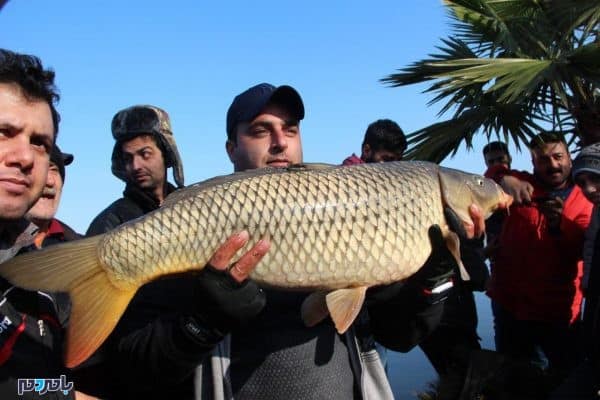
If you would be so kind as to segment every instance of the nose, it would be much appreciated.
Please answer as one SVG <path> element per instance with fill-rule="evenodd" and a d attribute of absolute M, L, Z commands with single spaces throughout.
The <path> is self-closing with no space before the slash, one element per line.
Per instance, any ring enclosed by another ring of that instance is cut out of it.
<path fill-rule="evenodd" d="M 3 145 L 8 146 L 5 158 L 7 166 L 11 166 L 16 167 L 22 170 L 27 170 L 33 167 L 34 160 L 34 152 L 29 143 L 28 138 L 24 138 L 23 135 L 19 135 Z"/>
<path fill-rule="evenodd" d="M 597 191 L 596 187 L 592 182 L 588 181 L 586 181 L 584 186 L 583 189 L 584 193 L 592 194 L 596 192 Z"/>
<path fill-rule="evenodd" d="M 285 150 L 288 146 L 287 138 L 283 129 L 277 128 L 271 133 L 271 148 L 273 153 L 279 153 Z"/>
<path fill-rule="evenodd" d="M 140 157 L 136 155 L 136 156 L 133 157 L 131 161 L 132 167 L 133 170 L 136 171 L 140 170 L 142 167 L 142 161 L 141 157 Z"/>
<path fill-rule="evenodd" d="M 561 165 L 560 161 L 556 160 L 553 158 L 551 158 L 550 161 L 550 167 L 555 170 L 557 169 L 561 169 Z"/>
<path fill-rule="evenodd" d="M 56 185 L 56 177 L 53 173 L 49 172 L 46 181 L 46 186 L 50 188 L 54 188 Z"/>

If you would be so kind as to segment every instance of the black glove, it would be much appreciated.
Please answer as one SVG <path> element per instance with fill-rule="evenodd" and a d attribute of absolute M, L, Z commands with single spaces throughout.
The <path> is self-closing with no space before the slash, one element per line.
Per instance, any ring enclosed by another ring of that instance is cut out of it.
<path fill-rule="evenodd" d="M 218 270 L 209 264 L 197 274 L 197 281 L 195 297 L 197 313 L 184 321 L 184 327 L 192 334 L 196 334 L 196 329 L 201 331 L 205 328 L 210 328 L 219 332 L 223 335 L 240 326 L 260 313 L 266 304 L 266 295 L 253 280 L 248 279 L 238 284 L 226 270 Z"/>
<path fill-rule="evenodd" d="M 453 286 L 453 280 L 455 273 L 458 269 L 458 265 L 454 257 L 449 251 L 442 235 L 441 229 L 438 225 L 434 225 L 429 228 L 428 233 L 432 248 L 432 252 L 421 269 L 410 278 L 411 283 L 419 287 L 422 293 L 430 304 L 434 304 L 444 300 L 447 296 Z"/>
<path fill-rule="evenodd" d="M 458 266 L 453 256 L 447 248 L 439 226 L 433 224 L 428 232 L 432 248 L 432 251 L 422 268 L 406 280 L 387 285 L 372 287 L 367 290 L 366 303 L 369 306 L 380 303 L 412 297 L 413 299 L 415 293 L 427 303 L 432 304 L 442 301 L 447 297 L 449 291 L 453 286 L 452 280 L 454 276 L 455 270 Z"/>

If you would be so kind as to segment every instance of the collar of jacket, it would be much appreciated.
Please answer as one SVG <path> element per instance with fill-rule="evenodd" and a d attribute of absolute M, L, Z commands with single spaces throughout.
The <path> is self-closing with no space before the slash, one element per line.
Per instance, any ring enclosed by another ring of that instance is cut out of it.
<path fill-rule="evenodd" d="M 123 194 L 124 197 L 132 201 L 142 208 L 145 213 L 152 211 L 158 208 L 160 205 L 157 199 L 152 195 L 147 192 L 142 190 L 135 185 L 127 184 Z M 172 183 L 167 182 L 165 188 L 165 197 L 177 189 L 171 184 Z"/>
<path fill-rule="evenodd" d="M 37 231 L 37 226 L 24 219 L 11 223 L 5 227 L 0 238 L 0 262 L 3 262 L 11 258 L 18 253 L 20 249 L 33 243 L 34 238 Z"/>

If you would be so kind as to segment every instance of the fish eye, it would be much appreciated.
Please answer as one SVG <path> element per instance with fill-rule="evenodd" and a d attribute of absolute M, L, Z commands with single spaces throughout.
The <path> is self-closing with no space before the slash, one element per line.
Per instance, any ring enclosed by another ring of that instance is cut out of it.
<path fill-rule="evenodd" d="M 478 186 L 482 186 L 484 185 L 484 181 L 482 177 L 477 177 L 476 176 L 475 181 Z"/>

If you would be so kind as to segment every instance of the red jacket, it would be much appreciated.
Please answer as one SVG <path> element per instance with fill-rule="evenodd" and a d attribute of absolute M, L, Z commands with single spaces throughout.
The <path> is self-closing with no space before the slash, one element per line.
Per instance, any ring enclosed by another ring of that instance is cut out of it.
<path fill-rule="evenodd" d="M 565 200 L 559 234 L 551 234 L 546 225 L 546 220 L 535 203 L 528 205 L 512 205 L 505 220 L 499 239 L 500 248 L 495 255 L 489 288 L 487 294 L 520 320 L 547 321 L 574 321 L 579 314 L 583 295 L 580 286 L 582 274 L 582 254 L 584 234 L 590 220 L 592 205 L 584 196 L 576 185 Z M 498 181 L 507 174 L 529 182 L 534 186 L 533 197 L 548 195 L 534 177 L 526 172 L 509 171 L 501 166 L 496 166 L 487 171 L 485 175 Z"/>

